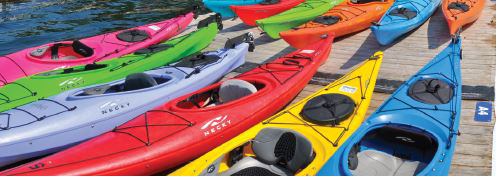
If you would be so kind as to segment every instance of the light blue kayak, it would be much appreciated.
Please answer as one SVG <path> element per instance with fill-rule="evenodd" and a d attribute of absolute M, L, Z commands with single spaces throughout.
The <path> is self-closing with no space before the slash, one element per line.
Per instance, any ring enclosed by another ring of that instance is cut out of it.
<path fill-rule="evenodd" d="M 179 96 L 196 91 L 217 81 L 225 75 L 245 62 L 245 57 L 249 49 L 253 49 L 253 39 L 250 32 L 244 35 L 228 41 L 225 48 L 214 51 L 205 52 L 201 54 L 186 58 L 170 66 L 166 66 L 142 73 L 135 73 L 127 76 L 126 78 L 108 83 L 67 91 L 61 94 L 0 113 L 0 167 L 22 160 L 56 152 L 109 131 L 151 109 Z"/>
<path fill-rule="evenodd" d="M 460 66 L 461 54 L 461 38 L 452 39 L 451 44 L 422 69 L 405 83 L 370 116 L 362 125 L 342 146 L 324 166 L 317 175 L 326 176 L 330 175 L 379 176 L 393 176 L 416 175 L 442 176 L 448 175 L 455 148 L 459 126 L 461 107 L 461 90 L 462 86 Z"/>
<path fill-rule="evenodd" d="M 375 36 L 378 42 L 382 45 L 386 45 L 390 44 L 395 40 L 404 34 L 409 32 L 423 24 L 427 19 L 429 19 L 441 3 L 441 0 L 396 0 L 392 6 L 391 6 L 378 23 L 373 23 L 375 24 L 370 27 Z"/>
<path fill-rule="evenodd" d="M 257 4 L 264 1 L 265 0 L 203 0 L 204 5 L 209 9 L 214 12 L 221 14 L 222 17 L 233 17 L 236 15 L 229 6 L 241 6 L 248 5 Z"/>

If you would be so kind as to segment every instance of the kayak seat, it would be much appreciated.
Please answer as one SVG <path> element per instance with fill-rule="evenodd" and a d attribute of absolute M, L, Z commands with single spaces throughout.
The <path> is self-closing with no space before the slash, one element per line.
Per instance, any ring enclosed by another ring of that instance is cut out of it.
<path fill-rule="evenodd" d="M 450 9 L 459 10 L 464 12 L 468 12 L 470 9 L 469 5 L 465 4 L 467 3 L 461 2 L 453 2 L 448 5 L 448 9 Z"/>
<path fill-rule="evenodd" d="M 134 73 L 127 76 L 123 86 L 124 86 L 124 91 L 129 91 L 142 89 L 152 87 L 158 85 L 158 84 L 155 79 L 151 76 L 145 73 Z"/>
<path fill-rule="evenodd" d="M 143 54 L 151 54 L 166 50 L 170 48 L 174 47 L 174 45 L 168 44 L 154 44 L 156 45 L 152 45 L 146 48 L 143 48 L 136 51 L 135 52 L 134 54 L 140 55 Z"/>
<path fill-rule="evenodd" d="M 54 60 L 74 60 L 78 59 L 82 57 L 89 57 L 93 55 L 94 54 L 94 50 L 90 47 L 77 40 L 75 40 L 71 44 L 57 43 L 55 44 L 50 48 L 51 52 L 51 59 Z M 47 47 L 43 47 L 38 49 L 31 52 L 31 55 L 34 56 L 39 57 L 43 56 L 46 52 L 48 48 Z M 62 51 L 65 55 L 64 57 L 60 58 L 59 54 L 61 53 L 60 49 L 62 48 L 60 47 L 71 47 L 73 51 L 68 51 L 66 50 Z"/>
<path fill-rule="evenodd" d="M 259 3 L 261 5 L 272 5 L 280 3 L 280 0 L 265 0 Z"/>
<path fill-rule="evenodd" d="M 93 55 L 94 54 L 94 50 L 90 47 L 84 44 L 78 40 L 74 40 L 72 44 L 73 51 L 84 57 L 89 57 Z"/>
<path fill-rule="evenodd" d="M 231 79 L 222 83 L 219 90 L 219 103 L 222 104 L 230 102 L 241 98 L 255 93 L 258 91 L 256 87 L 252 84 L 246 81 L 242 80 L 235 79 Z"/>
<path fill-rule="evenodd" d="M 207 52 L 196 55 L 192 55 L 182 59 L 181 61 L 173 65 L 176 67 L 183 67 L 194 68 L 200 66 L 206 65 L 217 62 L 217 61 L 221 59 L 222 58 L 218 55 L 214 54 L 207 54 L 210 52 Z"/>
<path fill-rule="evenodd" d="M 306 167 L 313 159 L 313 149 L 309 140 L 297 132 L 289 129 L 277 128 L 265 128 L 259 132 L 252 142 L 252 147 L 255 157 L 245 157 L 231 166 L 229 170 L 225 171 L 221 175 L 267 175 L 280 175 L 285 176 L 294 175 L 297 171 Z"/>
<path fill-rule="evenodd" d="M 118 34 L 117 37 L 120 40 L 126 42 L 132 43 L 137 42 L 141 42 L 149 38 L 151 38 L 150 37 L 147 31 L 134 29 L 135 30 L 130 30 L 124 31 Z"/>
<path fill-rule="evenodd" d="M 411 19 L 417 16 L 417 12 L 413 10 L 411 10 L 407 8 L 402 7 L 400 8 L 396 8 L 390 11 L 389 15 L 394 16 L 402 17 L 404 18 Z"/>
<path fill-rule="evenodd" d="M 338 23 L 341 19 L 341 17 L 339 16 L 318 16 L 320 17 L 316 17 L 313 21 L 313 22 L 322 24 L 326 25 L 330 25 Z"/>
<path fill-rule="evenodd" d="M 454 86 L 442 80 L 438 79 L 434 79 L 428 78 L 430 79 L 423 79 L 419 80 L 412 84 L 408 91 L 408 95 L 413 99 L 420 102 L 428 104 L 445 104 L 450 102 L 453 97 L 454 91 Z"/>
<path fill-rule="evenodd" d="M 348 96 L 341 94 L 322 94 L 311 99 L 305 104 L 300 114 L 305 120 L 316 124 L 323 125 L 329 125 L 336 126 L 341 122 L 349 118 L 354 112 L 356 105 L 354 101 Z"/>
<path fill-rule="evenodd" d="M 375 150 L 365 150 L 358 153 L 358 167 L 351 171 L 352 175 L 357 176 L 411 176 L 416 175 L 426 167 L 425 163 L 417 161 L 405 160 L 383 152 Z"/>

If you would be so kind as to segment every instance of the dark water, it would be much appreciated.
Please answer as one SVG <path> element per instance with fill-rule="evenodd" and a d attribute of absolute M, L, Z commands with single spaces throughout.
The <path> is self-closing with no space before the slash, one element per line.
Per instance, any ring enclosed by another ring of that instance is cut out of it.
<path fill-rule="evenodd" d="M 4 55 L 9 53 L 55 41 L 83 38 L 121 29 L 125 29 L 175 17 L 177 13 L 191 7 L 195 3 L 191 0 L 0 0 L 0 55 Z"/>

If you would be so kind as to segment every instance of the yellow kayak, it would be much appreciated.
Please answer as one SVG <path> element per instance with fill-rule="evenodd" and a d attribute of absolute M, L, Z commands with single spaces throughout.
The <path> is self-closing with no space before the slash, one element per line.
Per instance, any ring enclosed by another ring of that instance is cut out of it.
<path fill-rule="evenodd" d="M 315 175 L 340 146 L 363 122 L 373 93 L 383 56 L 383 52 L 376 52 L 374 55 L 354 70 L 320 90 L 248 130 L 197 159 L 170 174 L 175 176 L 194 175 Z"/>

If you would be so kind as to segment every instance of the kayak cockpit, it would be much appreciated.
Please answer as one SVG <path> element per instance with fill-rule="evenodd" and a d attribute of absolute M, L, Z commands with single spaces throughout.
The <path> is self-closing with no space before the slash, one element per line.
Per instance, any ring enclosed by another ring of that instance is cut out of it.
<path fill-rule="evenodd" d="M 251 96 L 265 87 L 264 84 L 252 81 L 248 81 L 237 79 L 232 79 L 226 81 L 219 85 L 203 92 L 195 94 L 191 96 L 184 100 L 180 101 L 177 105 L 177 107 L 185 109 L 198 109 L 217 106 L 226 104 L 238 100 L 242 98 Z"/>
<path fill-rule="evenodd" d="M 352 174 L 356 176 L 391 176 L 416 175 L 422 171 L 432 160 L 438 148 L 438 143 L 432 135 L 422 130 L 413 127 L 399 126 L 386 126 L 369 131 L 361 141 L 353 146 L 349 154 L 348 161 L 348 166 Z"/>
<path fill-rule="evenodd" d="M 120 82 L 116 84 L 107 84 L 89 88 L 85 89 L 81 92 L 78 93 L 74 96 L 90 96 L 107 94 L 114 93 L 118 93 L 137 90 L 148 88 L 163 84 L 173 79 L 170 77 L 158 75 L 152 75 L 144 73 L 135 73 L 127 76 L 124 82 Z"/>
<path fill-rule="evenodd" d="M 54 61 L 59 60 L 78 60 L 83 58 L 87 58 L 92 56 L 95 54 L 95 50 L 89 46 L 77 40 L 70 42 L 62 42 L 43 46 L 33 50 L 28 54 L 31 58 L 35 59 L 44 60 L 50 60 Z"/>
<path fill-rule="evenodd" d="M 230 151 L 216 160 L 216 162 L 211 164 L 213 165 L 215 169 L 213 173 L 217 173 L 221 176 L 236 175 L 270 175 L 291 176 L 306 168 L 315 158 L 315 154 L 311 142 L 303 135 L 291 129 L 279 128 L 264 128 L 250 141 Z"/>

